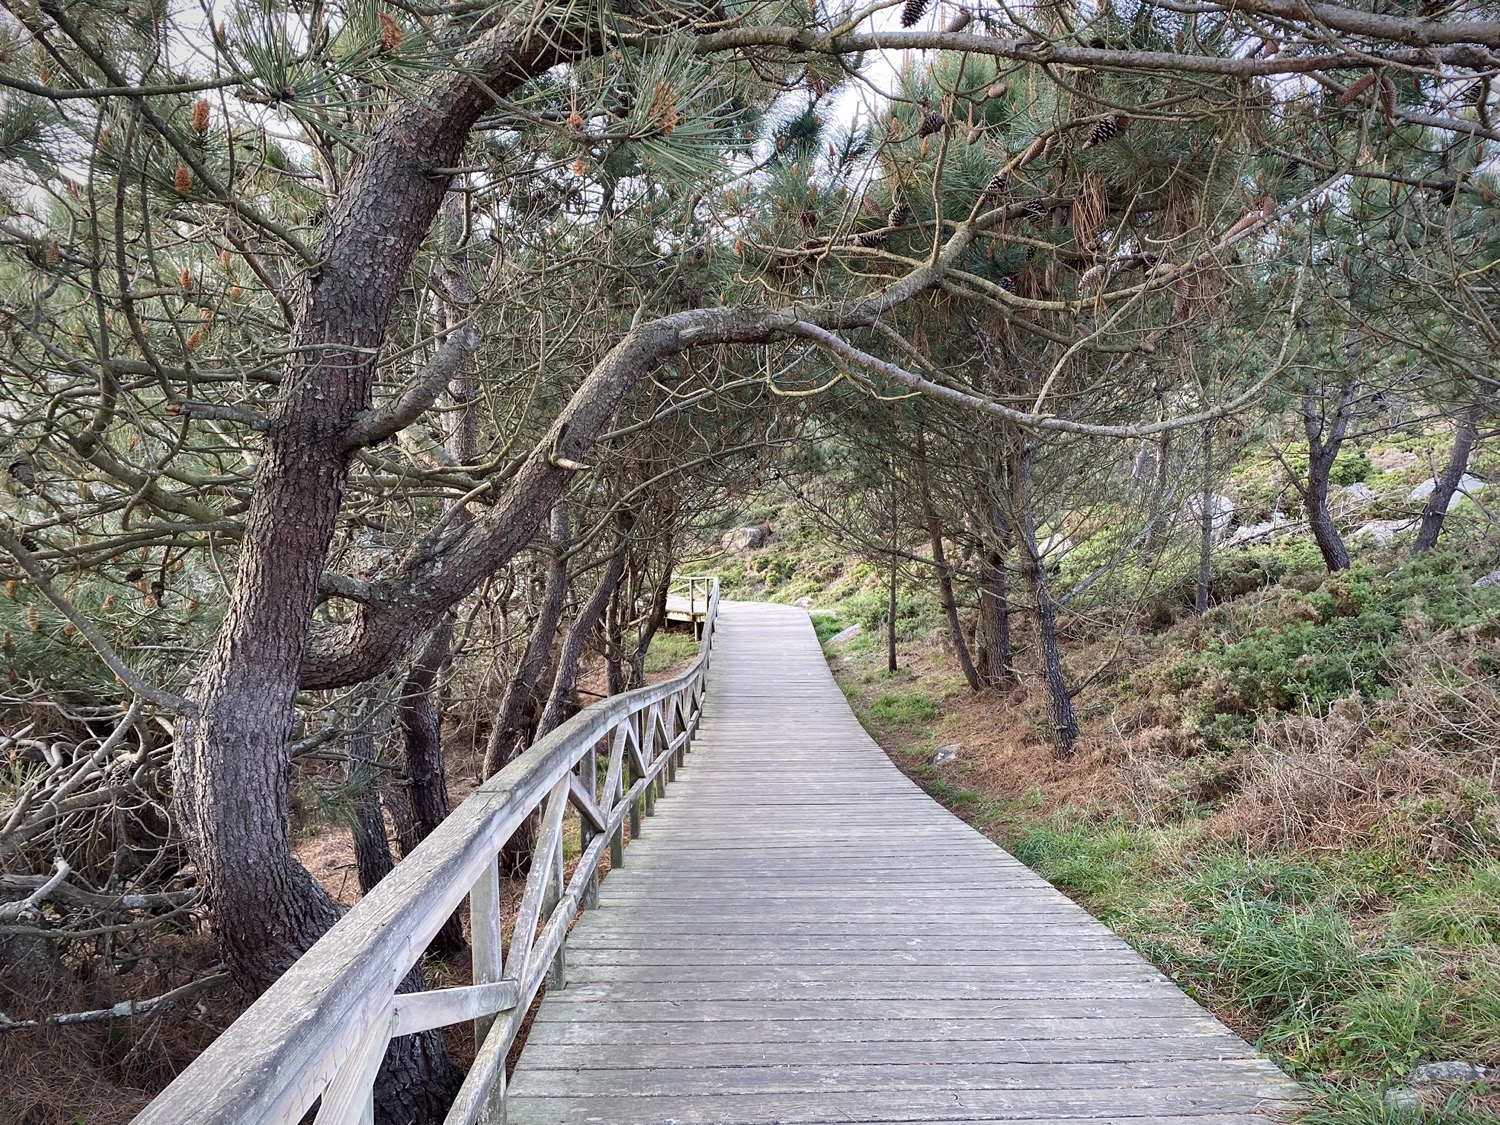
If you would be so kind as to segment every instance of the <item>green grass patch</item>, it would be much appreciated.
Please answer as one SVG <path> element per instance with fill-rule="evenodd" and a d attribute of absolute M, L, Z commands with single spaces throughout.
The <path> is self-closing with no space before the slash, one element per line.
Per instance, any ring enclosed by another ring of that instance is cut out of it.
<path fill-rule="evenodd" d="M 870 706 L 870 711 L 874 718 L 886 726 L 902 726 L 922 722 L 931 722 L 938 717 L 938 708 L 936 703 L 925 695 L 910 693 L 889 692 L 879 696 Z"/>

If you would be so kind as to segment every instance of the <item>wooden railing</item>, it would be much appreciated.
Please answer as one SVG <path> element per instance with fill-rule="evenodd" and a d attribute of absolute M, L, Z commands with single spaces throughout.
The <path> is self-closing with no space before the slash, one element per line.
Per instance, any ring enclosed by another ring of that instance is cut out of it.
<path fill-rule="evenodd" d="M 319 941 L 135 1119 L 135 1125 L 183 1125 L 188 1122 L 245 1125 L 295 1125 L 321 1097 L 316 1125 L 342 1125 L 373 1120 L 373 1082 L 390 1038 L 473 1020 L 479 1050 L 447 1119 L 448 1125 L 504 1121 L 505 1058 L 544 979 L 554 988 L 565 986 L 565 939 L 578 910 L 593 905 L 601 860 L 608 849 L 612 868 L 623 865 L 626 822 L 633 839 L 688 750 L 701 713 L 718 603 L 717 579 L 688 579 L 688 598 L 705 609 L 700 652 L 691 668 L 671 680 L 605 699 L 571 718 L 480 787 Z M 468 897 L 471 922 L 473 985 L 412 993 L 396 991 L 442 924 Z M 541 809 L 533 861 L 509 943 L 502 948 L 499 852 L 526 817 Z M 564 878 L 564 815 L 570 804 L 579 811 L 582 851 L 570 877 Z"/>

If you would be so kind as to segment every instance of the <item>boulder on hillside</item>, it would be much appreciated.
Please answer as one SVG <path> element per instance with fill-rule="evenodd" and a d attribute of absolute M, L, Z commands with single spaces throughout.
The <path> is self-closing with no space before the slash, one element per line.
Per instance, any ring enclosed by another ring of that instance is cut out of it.
<path fill-rule="evenodd" d="M 730 530 L 721 537 L 721 546 L 727 550 L 741 550 L 759 548 L 765 545 L 768 538 L 768 533 L 764 527 L 743 527 Z"/>
<path fill-rule="evenodd" d="M 1378 498 L 1377 494 L 1363 482 L 1357 482 L 1339 490 L 1336 501 L 1340 507 L 1351 509 L 1362 509 L 1375 502 Z"/>
<path fill-rule="evenodd" d="M 1236 506 L 1230 498 L 1221 494 L 1212 493 L 1207 495 L 1207 504 L 1211 521 L 1213 542 L 1218 543 L 1228 536 L 1235 522 Z M 1205 509 L 1205 497 L 1203 493 L 1190 494 L 1185 500 L 1182 509 L 1183 519 L 1191 527 L 1198 528 L 1201 524 Z"/>
<path fill-rule="evenodd" d="M 830 645 L 840 644 L 862 633 L 863 629 L 861 625 L 857 624 L 848 627 L 830 638 L 826 643 Z"/>
<path fill-rule="evenodd" d="M 1369 521 L 1361 526 L 1354 532 L 1354 536 L 1368 538 L 1378 546 L 1386 545 L 1399 535 L 1411 529 L 1416 521 L 1397 519 L 1378 519 Z"/>
<path fill-rule="evenodd" d="M 1290 522 L 1279 509 L 1273 511 L 1269 520 L 1241 526 L 1235 529 L 1227 541 L 1230 546 L 1268 540 L 1279 531 L 1289 526 Z"/>
<path fill-rule="evenodd" d="M 1464 499 L 1466 494 L 1476 493 L 1484 489 L 1485 483 L 1482 479 L 1466 473 L 1461 479 L 1458 487 L 1451 498 L 1446 510 L 1451 511 Z M 1426 502 L 1437 488 L 1436 479 L 1428 479 L 1412 489 L 1407 498 L 1411 502 Z"/>
<path fill-rule="evenodd" d="M 802 596 L 793 601 L 792 605 L 796 608 L 800 608 L 807 609 L 812 607 L 813 603 L 813 599 L 809 596 Z"/>
<path fill-rule="evenodd" d="M 1495 570 L 1477 579 L 1473 584 L 1474 588 L 1483 588 L 1500 585 L 1500 570 Z"/>

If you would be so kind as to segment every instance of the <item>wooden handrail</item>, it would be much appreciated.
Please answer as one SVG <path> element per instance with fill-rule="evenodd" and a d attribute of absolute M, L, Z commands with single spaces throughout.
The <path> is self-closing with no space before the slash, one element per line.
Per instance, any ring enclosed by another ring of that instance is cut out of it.
<path fill-rule="evenodd" d="M 373 1119 L 373 1083 L 390 1037 L 472 1020 L 481 1041 L 478 1054 L 446 1120 L 451 1125 L 504 1121 L 504 1060 L 544 979 L 553 987 L 564 986 L 566 933 L 579 908 L 592 905 L 599 864 L 607 848 L 615 866 L 623 862 L 626 819 L 633 835 L 686 754 L 701 713 L 718 605 L 717 578 L 687 578 L 690 600 L 706 602 L 700 653 L 691 667 L 674 679 L 601 700 L 572 717 L 477 789 L 134 1119 L 136 1125 L 295 1125 L 321 1097 L 317 1125 L 348 1125 Z M 399 994 L 396 989 L 463 898 L 470 898 L 474 977 L 472 986 Z M 502 950 L 498 855 L 511 835 L 539 807 L 542 823 L 514 934 Z M 583 849 L 570 879 L 564 880 L 562 825 L 569 802 L 579 807 Z M 608 754 L 602 791 L 597 788 L 600 749 Z"/>

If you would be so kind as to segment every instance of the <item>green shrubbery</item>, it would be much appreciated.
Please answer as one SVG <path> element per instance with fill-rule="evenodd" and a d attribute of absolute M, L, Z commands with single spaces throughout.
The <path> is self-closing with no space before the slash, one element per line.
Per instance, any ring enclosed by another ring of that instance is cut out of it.
<path fill-rule="evenodd" d="M 1204 622 L 1211 634 L 1203 651 L 1181 659 L 1167 674 L 1170 688 L 1190 696 L 1205 684 L 1214 685 L 1214 699 L 1203 702 L 1207 713 L 1263 714 L 1269 710 L 1309 709 L 1321 714 L 1336 700 L 1356 692 L 1368 699 L 1381 699 L 1390 692 L 1401 655 L 1410 644 L 1452 629 L 1493 628 L 1500 605 L 1500 588 L 1473 589 L 1473 578 L 1452 554 L 1433 553 L 1384 574 L 1365 564 L 1323 579 L 1314 590 L 1280 589 L 1268 614 L 1266 601 L 1249 607 L 1230 606 L 1213 609 Z"/>

